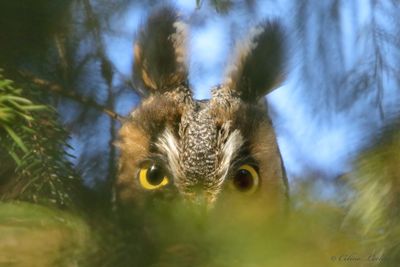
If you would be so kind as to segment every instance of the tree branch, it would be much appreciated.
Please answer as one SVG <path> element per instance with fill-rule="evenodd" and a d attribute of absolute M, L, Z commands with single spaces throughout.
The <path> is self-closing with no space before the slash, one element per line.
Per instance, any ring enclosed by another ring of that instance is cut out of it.
<path fill-rule="evenodd" d="M 78 94 L 73 90 L 66 90 L 61 86 L 55 83 L 36 77 L 32 74 L 25 71 L 18 72 L 25 78 L 29 79 L 33 83 L 39 87 L 40 89 L 48 91 L 52 93 L 64 96 L 69 98 L 84 105 L 90 106 L 106 114 L 112 118 L 112 119 L 117 120 L 121 122 L 124 120 L 124 117 L 106 107 L 87 97 Z"/>

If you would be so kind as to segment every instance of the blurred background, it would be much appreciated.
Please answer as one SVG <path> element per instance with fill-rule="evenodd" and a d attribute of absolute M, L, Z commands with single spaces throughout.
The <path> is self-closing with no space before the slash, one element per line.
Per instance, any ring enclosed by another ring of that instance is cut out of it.
<path fill-rule="evenodd" d="M 263 20 L 279 20 L 287 29 L 287 76 L 282 86 L 268 95 L 269 107 L 292 189 L 296 190 L 296 184 L 309 183 L 313 197 L 338 200 L 343 192 L 341 176 L 352 170 L 353 163 L 359 153 L 373 144 L 381 131 L 399 117 L 400 47 L 400 5 L 398 1 L 352 0 L 300 1 L 278 0 L 210 0 L 146 1 L 124 0 L 116 1 L 94 0 L 38 0 L 34 1 L 3 1 L 0 5 L 0 67 L 8 78 L 35 85 L 41 93 L 40 100 L 56 108 L 60 122 L 70 136 L 65 146 L 69 161 L 87 186 L 101 192 L 109 192 L 115 176 L 118 153 L 114 145 L 120 125 L 119 118 L 126 116 L 140 101 L 140 96 L 131 81 L 132 57 L 132 46 L 135 41 L 135 34 L 150 12 L 162 5 L 173 4 L 190 27 L 189 56 L 190 82 L 198 99 L 209 98 L 211 87 L 221 82 L 236 43 L 245 38 L 249 30 Z"/>

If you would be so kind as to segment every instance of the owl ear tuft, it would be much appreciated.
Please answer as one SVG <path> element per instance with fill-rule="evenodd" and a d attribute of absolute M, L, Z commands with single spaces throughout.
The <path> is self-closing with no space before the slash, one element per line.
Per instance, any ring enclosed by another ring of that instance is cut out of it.
<path fill-rule="evenodd" d="M 138 34 L 136 42 L 134 46 L 134 75 L 135 83 L 138 83 L 151 93 L 160 92 L 160 93 L 171 90 L 179 85 L 187 83 L 187 76 L 188 78 L 186 63 L 186 25 L 181 21 L 179 21 L 178 16 L 174 9 L 170 7 L 163 7 L 149 17 Z"/>
<path fill-rule="evenodd" d="M 249 40 L 238 45 L 233 63 L 228 69 L 228 74 L 225 82 L 225 86 L 240 96 L 245 101 L 257 101 L 278 86 L 283 79 L 284 73 L 283 72 L 285 58 L 284 51 L 284 35 L 283 30 L 280 24 L 276 22 L 265 22 L 251 31 Z"/>

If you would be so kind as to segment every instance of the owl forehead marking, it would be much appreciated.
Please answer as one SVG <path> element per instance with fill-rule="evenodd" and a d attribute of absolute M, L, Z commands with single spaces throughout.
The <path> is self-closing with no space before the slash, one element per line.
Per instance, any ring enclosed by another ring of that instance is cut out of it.
<path fill-rule="evenodd" d="M 182 128 L 181 135 L 181 142 L 182 152 L 180 155 L 181 162 L 187 179 L 191 180 L 193 182 L 197 182 L 201 179 L 205 181 L 210 180 L 214 174 L 217 164 L 217 143 L 218 133 L 214 121 L 207 108 L 205 108 L 198 111 L 193 109 L 186 113 L 182 118 L 180 127 Z"/>

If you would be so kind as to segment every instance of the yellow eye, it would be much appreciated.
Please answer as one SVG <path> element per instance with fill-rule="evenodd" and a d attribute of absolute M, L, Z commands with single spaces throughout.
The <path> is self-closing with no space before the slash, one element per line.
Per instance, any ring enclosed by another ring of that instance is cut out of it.
<path fill-rule="evenodd" d="M 149 167 L 144 167 L 140 169 L 139 176 L 139 181 L 141 186 L 145 189 L 150 190 L 154 190 L 164 186 L 168 184 L 169 183 L 169 179 L 168 178 L 164 173 L 163 169 L 159 166 L 155 164 L 153 164 Z"/>
<path fill-rule="evenodd" d="M 237 190 L 244 193 L 250 194 L 255 192 L 259 185 L 259 176 L 256 170 L 251 166 L 247 164 L 243 164 L 238 170 L 233 177 L 232 180 L 233 187 Z"/>

